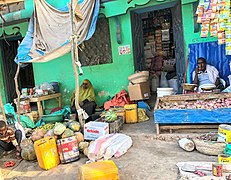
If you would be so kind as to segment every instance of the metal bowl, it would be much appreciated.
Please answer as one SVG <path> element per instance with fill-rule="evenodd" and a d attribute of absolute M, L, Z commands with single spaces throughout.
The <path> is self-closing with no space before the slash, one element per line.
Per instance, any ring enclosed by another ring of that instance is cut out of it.
<path fill-rule="evenodd" d="M 182 86 L 184 90 L 193 91 L 195 88 L 196 87 L 199 85 L 195 84 L 183 83 Z"/>
<path fill-rule="evenodd" d="M 216 86 L 212 84 L 203 84 L 205 85 L 201 85 L 200 88 L 205 91 L 208 91 L 216 89 Z"/>

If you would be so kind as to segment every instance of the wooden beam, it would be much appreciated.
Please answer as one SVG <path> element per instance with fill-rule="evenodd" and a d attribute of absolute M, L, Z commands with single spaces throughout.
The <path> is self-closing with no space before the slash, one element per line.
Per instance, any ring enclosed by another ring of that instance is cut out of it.
<path fill-rule="evenodd" d="M 7 4 L 17 3 L 20 2 L 24 2 L 24 0 L 0 0 L 0 5 Z"/>
<path fill-rule="evenodd" d="M 0 94 L 0 106 L 3 116 L 3 118 L 7 125 L 7 121 L 5 113 L 4 106 L 2 100 L 2 96 Z"/>

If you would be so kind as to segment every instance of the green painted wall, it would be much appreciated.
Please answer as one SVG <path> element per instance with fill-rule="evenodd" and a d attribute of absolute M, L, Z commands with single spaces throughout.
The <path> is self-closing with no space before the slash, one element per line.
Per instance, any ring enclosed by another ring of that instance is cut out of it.
<path fill-rule="evenodd" d="M 175 1 L 173 0 L 169 0 L 162 2 L 158 2 L 154 0 L 134 0 L 131 4 L 127 5 L 127 0 L 119 0 L 112 3 L 107 3 L 106 9 L 101 9 L 101 13 L 103 13 L 108 17 L 110 28 L 110 32 L 112 51 L 112 59 L 113 63 L 109 64 L 99 65 L 93 66 L 83 67 L 84 73 L 80 78 L 80 84 L 86 78 L 90 80 L 94 86 L 97 97 L 97 101 L 98 105 L 103 105 L 103 102 L 106 101 L 109 96 L 113 96 L 117 93 L 124 88 L 126 89 L 128 84 L 128 79 L 126 78 L 134 72 L 134 66 L 132 48 L 132 35 L 131 30 L 130 11 L 136 9 L 158 5 L 167 3 Z M 74 89 L 75 85 L 73 70 L 71 60 L 71 53 L 49 62 L 45 63 L 41 63 L 33 64 L 35 80 L 36 85 L 44 82 L 57 81 L 61 83 L 61 91 L 63 95 L 63 104 L 65 105 L 70 103 L 69 101 L 71 94 Z M 121 34 L 122 44 L 119 45 L 116 40 L 116 28 L 115 15 L 119 15 L 121 26 Z M 131 54 L 123 55 L 120 56 L 118 52 L 118 47 L 124 45 L 130 45 L 131 49 Z M 24 35 L 24 29 L 22 30 Z M 146 5 L 140 6 L 142 4 Z"/>
<path fill-rule="evenodd" d="M 118 55 L 118 46 L 129 45 L 131 46 L 131 53 L 132 51 L 132 35 L 131 30 L 130 11 L 140 8 L 142 6 L 137 6 L 134 8 L 129 8 L 128 13 L 118 16 L 120 20 L 121 26 L 122 44 L 117 44 L 116 37 L 116 23 L 113 17 L 109 18 L 110 33 L 112 50 L 112 55 L 113 63 L 109 64 L 99 65 L 93 66 L 83 67 L 84 75 L 80 77 L 80 83 L 86 78 L 90 80 L 94 86 L 97 97 L 97 104 L 102 106 L 109 96 L 112 97 L 122 89 L 125 88 L 127 89 L 128 81 L 127 77 L 134 72 L 134 68 L 133 53 L 126 55 Z M 69 100 L 72 92 L 75 86 L 70 54 L 69 54 L 55 60 L 44 64 L 34 64 L 34 69 L 36 85 L 45 81 L 51 81 L 55 80 L 61 82 L 61 90 L 63 94 L 63 104 L 69 104 Z M 106 7 L 108 14 L 105 12 L 107 16 L 111 16 L 115 15 L 115 8 L 118 12 L 118 8 L 111 4 L 111 6 Z M 152 1 L 141 8 L 145 7 L 172 2 L 171 0 L 163 2 Z M 119 7 L 123 7 L 122 5 L 127 1 L 120 2 Z M 124 8 L 121 8 L 120 14 L 124 12 Z M 144 3 L 148 2 L 143 0 L 142 2 Z"/>
<path fill-rule="evenodd" d="M 124 55 L 120 56 L 118 53 L 118 46 L 119 46 L 116 42 L 116 23 L 114 18 L 109 18 L 110 28 L 111 43 L 113 54 L 112 52 L 113 63 L 109 64 L 83 67 L 84 73 L 80 78 L 80 84 L 86 78 L 90 80 L 94 86 L 97 97 L 97 102 L 99 105 L 103 105 L 103 103 L 109 96 L 113 96 L 117 93 L 123 88 L 127 88 L 126 87 L 128 83 L 127 77 L 132 74 L 134 70 L 132 54 Z M 61 82 L 61 90 L 63 94 L 63 104 L 69 104 L 70 95 L 74 89 L 75 85 L 73 70 L 71 60 L 71 56 L 72 55 L 68 54 L 64 56 L 52 61 L 45 63 L 41 64 L 41 63 L 34 64 L 34 70 L 36 85 L 45 81 L 53 81 L 53 80 Z M 132 47 L 131 34 L 130 16 L 131 15 L 127 14 L 119 17 L 121 21 L 122 41 L 122 45 L 131 45 Z"/>

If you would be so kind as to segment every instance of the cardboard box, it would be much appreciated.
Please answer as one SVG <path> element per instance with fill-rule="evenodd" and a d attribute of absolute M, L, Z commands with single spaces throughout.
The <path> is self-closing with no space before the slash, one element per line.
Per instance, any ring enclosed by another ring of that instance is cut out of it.
<path fill-rule="evenodd" d="M 133 85 L 129 85 L 128 88 L 129 96 L 131 100 L 137 100 L 148 99 L 150 96 L 150 90 L 148 82 L 144 82 L 144 83 L 135 84 Z"/>
<path fill-rule="evenodd" d="M 94 140 L 101 136 L 109 134 L 109 124 L 104 122 L 99 122 L 91 121 L 93 122 L 89 122 L 84 125 L 84 139 L 87 140 Z"/>

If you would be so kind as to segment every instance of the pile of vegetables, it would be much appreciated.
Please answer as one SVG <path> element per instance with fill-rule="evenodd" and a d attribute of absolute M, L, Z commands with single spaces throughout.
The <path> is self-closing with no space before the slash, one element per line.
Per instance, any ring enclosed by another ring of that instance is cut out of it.
<path fill-rule="evenodd" d="M 106 112 L 105 117 L 105 122 L 109 122 L 107 123 L 113 122 L 117 119 L 117 115 L 115 111 L 111 110 L 110 110 Z"/>
<path fill-rule="evenodd" d="M 54 125 L 55 124 L 51 124 L 50 123 L 46 124 L 35 129 L 42 129 L 46 131 L 53 129 Z"/>
<path fill-rule="evenodd" d="M 203 100 L 189 101 L 171 102 L 162 102 L 158 105 L 158 109 L 167 109 L 165 110 L 172 109 L 209 109 L 226 108 L 230 108 L 231 106 L 231 98 L 219 98 L 221 99 Z"/>

